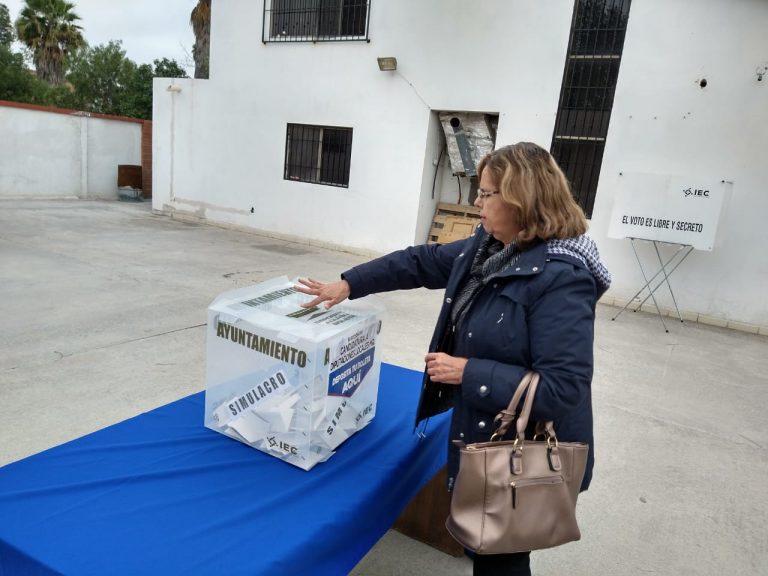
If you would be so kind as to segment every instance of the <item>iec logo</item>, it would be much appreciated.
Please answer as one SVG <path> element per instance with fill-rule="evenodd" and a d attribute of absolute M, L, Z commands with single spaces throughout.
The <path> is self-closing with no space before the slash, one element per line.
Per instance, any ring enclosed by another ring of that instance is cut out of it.
<path fill-rule="evenodd" d="M 710 198 L 710 191 L 703 189 L 694 189 L 689 187 L 689 188 L 683 190 L 683 193 L 686 198 L 693 196 L 694 197 L 705 197 Z"/>
<path fill-rule="evenodd" d="M 375 348 L 372 348 L 359 355 L 333 372 L 329 376 L 328 391 L 328 395 L 335 396 L 351 397 L 362 382 L 372 366 L 374 357 Z"/>

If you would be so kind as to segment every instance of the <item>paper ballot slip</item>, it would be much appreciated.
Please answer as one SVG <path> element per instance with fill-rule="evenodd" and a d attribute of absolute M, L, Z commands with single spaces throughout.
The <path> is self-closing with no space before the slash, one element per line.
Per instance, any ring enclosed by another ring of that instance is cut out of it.
<path fill-rule="evenodd" d="M 382 324 L 383 306 L 373 297 L 344 303 L 330 309 L 301 306 L 313 298 L 295 290 L 296 280 L 280 277 L 266 282 L 220 294 L 208 308 L 205 426 L 306 470 L 327 459 L 348 438 L 369 423 L 375 416 L 380 366 L 379 352 L 376 343 Z"/>

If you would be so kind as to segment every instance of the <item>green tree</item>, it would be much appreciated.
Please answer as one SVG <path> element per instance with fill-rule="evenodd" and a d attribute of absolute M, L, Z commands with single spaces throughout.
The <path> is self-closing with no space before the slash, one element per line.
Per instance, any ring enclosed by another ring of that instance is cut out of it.
<path fill-rule="evenodd" d="M 36 77 L 34 73 L 26 67 L 25 58 L 23 54 L 15 52 L 0 44 L 0 100 L 5 100 L 66 108 L 73 108 L 75 103 L 74 93 L 71 87 L 65 85 L 59 86 L 52 86 Z"/>
<path fill-rule="evenodd" d="M 194 77 L 205 79 L 209 78 L 210 27 L 211 21 L 211 0 L 198 0 L 197 4 L 191 13 L 190 22 L 196 39 L 193 48 L 193 56 L 195 63 L 195 72 Z"/>
<path fill-rule="evenodd" d="M 126 116 L 145 119 L 151 119 L 152 115 L 153 99 L 153 89 L 152 91 L 154 73 L 152 65 L 147 64 L 142 64 L 137 67 L 124 93 L 120 108 L 121 114 Z"/>
<path fill-rule="evenodd" d="M 87 111 L 109 114 L 123 114 L 123 103 L 125 94 L 133 79 L 137 66 L 133 61 L 127 58 L 120 41 L 113 40 L 105 45 L 100 45 L 93 48 L 87 47 L 79 50 L 70 57 L 69 64 L 70 72 L 66 78 L 74 88 L 78 102 L 78 107 Z"/>
<path fill-rule="evenodd" d="M 152 117 L 153 78 L 157 76 L 168 77 L 187 77 L 186 72 L 176 61 L 165 58 L 154 60 L 154 66 L 147 64 L 137 65 L 127 57 L 120 41 L 113 40 L 105 45 L 79 50 L 70 59 L 67 80 L 74 88 L 76 100 L 76 107 L 87 111 L 148 119 Z"/>
<path fill-rule="evenodd" d="M 9 48 L 15 39 L 15 35 L 11 21 L 9 11 L 5 4 L 0 3 L 0 45 Z"/>
<path fill-rule="evenodd" d="M 67 109 L 78 109 L 79 101 L 77 95 L 71 85 L 65 84 L 56 86 L 47 84 L 43 81 L 37 80 L 46 87 L 42 103 L 48 106 Z"/>
<path fill-rule="evenodd" d="M 54 85 L 63 84 L 66 57 L 71 52 L 86 45 L 80 26 L 75 23 L 81 18 L 73 12 L 74 4 L 61 0 L 26 0 L 16 24 L 16 32 L 19 40 L 31 49 L 38 78 Z"/>
<path fill-rule="evenodd" d="M 0 45 L 0 100 L 44 104 L 47 84 L 37 79 L 33 73 L 26 68 L 23 55 L 12 52 L 6 45 Z"/>
<path fill-rule="evenodd" d="M 179 63 L 172 59 L 164 58 L 154 60 L 154 77 L 171 78 L 188 78 L 187 74 L 184 68 Z"/>
<path fill-rule="evenodd" d="M 122 109 L 124 115 L 139 118 L 152 119 L 153 95 L 153 78 L 157 77 L 170 78 L 187 78 L 186 72 L 175 60 L 163 58 L 154 60 L 154 66 L 144 64 L 137 67 L 133 78 L 126 91 Z"/>

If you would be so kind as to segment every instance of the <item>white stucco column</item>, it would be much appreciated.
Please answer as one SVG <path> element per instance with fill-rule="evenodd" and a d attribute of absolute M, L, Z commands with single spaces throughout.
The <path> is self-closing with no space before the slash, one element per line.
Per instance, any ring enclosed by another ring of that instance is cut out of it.
<path fill-rule="evenodd" d="M 84 114 L 80 114 L 79 120 L 80 136 L 80 188 L 78 196 L 81 198 L 86 198 L 89 196 L 88 179 L 88 117 Z"/>

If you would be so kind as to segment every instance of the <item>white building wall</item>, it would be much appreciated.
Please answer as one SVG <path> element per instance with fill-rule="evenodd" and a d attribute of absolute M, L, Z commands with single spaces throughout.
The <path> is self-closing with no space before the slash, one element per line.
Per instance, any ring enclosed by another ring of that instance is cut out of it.
<path fill-rule="evenodd" d="M 550 137 L 554 121 L 571 16 L 571 0 L 535 4 L 524 0 L 498 0 L 472 4 L 458 0 L 407 1 L 403 0 L 373 1 L 370 18 L 371 42 L 307 43 L 263 43 L 253 35 L 261 30 L 263 2 L 236 0 L 215 6 L 212 21 L 211 80 L 181 83 L 182 92 L 167 93 L 168 80 L 155 82 L 154 208 L 165 211 L 179 211 L 289 237 L 380 253 L 418 242 L 424 242 L 441 191 L 430 197 L 439 128 L 433 110 L 469 110 L 501 113 L 499 138 Z M 352 159 L 349 189 L 283 180 L 286 128 L 288 122 L 353 127 Z M 397 72 L 379 72 L 377 56 L 394 56 L 399 60 Z M 162 156 L 174 140 L 173 200 L 171 194 L 170 159 Z M 175 107 L 175 133 L 172 139 L 169 131 L 171 106 Z M 538 28 L 534 40 L 524 33 L 531 22 Z M 182 155 L 179 142 L 191 142 L 194 147 Z M 520 107 L 511 108 L 508 103 L 512 94 Z"/>
<path fill-rule="evenodd" d="M 0 192 L 0 197 L 73 197 L 81 195 L 81 172 L 80 155 L 81 151 L 80 120 L 75 117 L 48 113 L 25 109 L 0 106 Z"/>
<path fill-rule="evenodd" d="M 213 6 L 210 81 L 176 81 L 182 92 L 167 92 L 168 80 L 155 80 L 154 209 L 182 213 L 290 238 L 381 253 L 424 240 L 437 201 L 456 202 L 459 189 L 444 156 L 433 199 L 431 191 L 440 138 L 435 111 L 475 111 L 499 114 L 497 147 L 526 139 L 550 147 L 565 60 L 574 0 L 485 0 L 479 3 L 462 0 L 372 0 L 369 43 L 260 43 L 263 1 L 231 0 Z M 734 181 L 734 196 L 724 225 L 728 230 L 724 245 L 711 253 L 695 252 L 672 277 L 680 306 L 692 316 L 768 327 L 768 259 L 757 249 L 768 241 L 768 228 L 759 220 L 766 211 L 765 172 L 768 78 L 758 83 L 754 68 L 768 60 L 768 4 L 763 0 L 634 0 L 591 228 L 615 280 L 606 300 L 627 299 L 639 286 L 641 276 L 627 241 L 606 238 L 618 171 L 706 175 Z M 352 162 L 349 189 L 282 180 L 287 122 L 353 127 Z M 396 56 L 397 72 L 379 72 L 376 56 Z M 470 190 L 466 179 L 462 184 L 464 203 Z M 703 90 L 697 82 L 705 76 L 710 84 Z"/>
<path fill-rule="evenodd" d="M 120 121 L 10 106 L 0 104 L 0 198 L 19 197 L 52 197 L 117 198 L 117 168 L 119 164 L 141 165 L 141 123 Z"/>
<path fill-rule="evenodd" d="M 435 211 L 436 202 L 444 201 L 441 195 L 443 179 L 446 174 L 450 174 L 450 170 L 444 167 L 448 163 L 446 154 L 441 158 L 440 151 L 445 145 L 445 140 L 437 112 L 431 112 L 430 121 L 427 131 L 426 150 L 422 172 L 421 195 L 416 216 L 416 226 L 414 238 L 411 243 L 416 244 L 424 243 L 424 239 L 428 237 Z"/>
<path fill-rule="evenodd" d="M 704 177 L 705 181 L 732 180 L 734 193 L 720 226 L 723 242 L 711 252 L 694 251 L 671 278 L 678 305 L 690 317 L 707 316 L 706 322 L 744 322 L 768 328 L 768 258 L 763 250 L 768 243 L 768 226 L 764 225 L 768 208 L 768 181 L 765 162 L 768 157 L 768 77 L 758 82 L 755 70 L 760 63 L 768 64 L 768 3 L 763 0 L 699 0 L 694 11 L 689 0 L 637 0 L 633 1 L 612 116 L 590 230 L 615 280 L 607 296 L 623 301 L 631 297 L 644 283 L 629 241 L 606 238 L 619 171 Z M 673 310 L 673 303 L 666 288 L 657 291 L 662 306 Z M 644 259 L 654 257 L 651 245 L 641 246 Z M 700 81 L 706 77 L 707 87 L 700 88 Z"/>
<path fill-rule="evenodd" d="M 80 129 L 87 132 L 87 150 L 83 152 L 87 155 L 87 188 L 81 191 L 80 197 L 112 199 L 117 197 L 117 174 L 119 165 L 141 165 L 141 137 L 142 127 L 140 123 L 90 117 L 80 117 Z"/>

